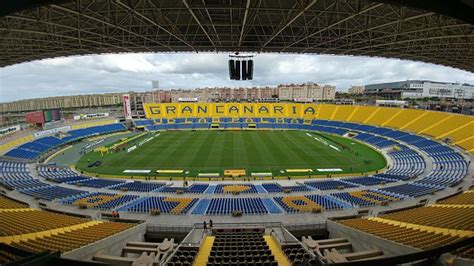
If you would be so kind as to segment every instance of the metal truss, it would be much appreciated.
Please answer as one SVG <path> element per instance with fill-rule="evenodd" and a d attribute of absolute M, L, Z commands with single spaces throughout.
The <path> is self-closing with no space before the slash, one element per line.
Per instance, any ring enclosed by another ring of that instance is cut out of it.
<path fill-rule="evenodd" d="M 422 10 L 397 4 L 396 1 L 363 0 L 160 0 L 74 0 L 49 3 L 13 13 L 0 17 L 0 66 L 4 66 L 38 59 L 74 55 L 132 52 L 212 52 L 225 53 L 242 52 L 263 53 L 267 52 L 374 56 L 414 60 L 446 65 L 474 72 L 474 25 L 430 10 Z"/>

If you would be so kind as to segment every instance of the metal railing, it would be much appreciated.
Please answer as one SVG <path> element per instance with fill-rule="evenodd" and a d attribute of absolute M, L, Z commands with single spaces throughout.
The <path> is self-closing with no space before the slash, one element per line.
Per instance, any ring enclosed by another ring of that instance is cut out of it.
<path fill-rule="evenodd" d="M 326 222 L 303 223 L 299 223 L 285 224 L 281 222 L 240 222 L 236 223 L 230 222 L 232 223 L 213 223 L 213 228 L 262 228 L 283 227 L 290 231 L 303 230 L 318 230 L 326 228 Z M 192 225 L 181 225 L 159 224 L 147 224 L 147 232 L 176 232 L 183 233 L 190 232 L 193 228 L 200 229 L 204 228 L 204 223 L 196 223 Z M 209 227 L 209 224 L 206 225 Z"/>

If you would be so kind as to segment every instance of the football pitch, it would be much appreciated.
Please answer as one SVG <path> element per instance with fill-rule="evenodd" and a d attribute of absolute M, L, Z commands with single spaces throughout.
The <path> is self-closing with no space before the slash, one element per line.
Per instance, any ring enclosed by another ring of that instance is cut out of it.
<path fill-rule="evenodd" d="M 245 169 L 247 177 L 254 173 L 271 173 L 275 176 L 316 175 L 322 175 L 344 173 L 360 173 L 378 170 L 386 166 L 385 158 L 379 153 L 370 147 L 353 140 L 328 134 L 300 131 L 210 131 L 169 131 L 161 132 L 150 141 L 138 147 L 137 142 L 129 144 L 128 148 L 137 145 L 133 151 L 127 152 L 126 148 L 117 152 L 107 153 L 102 155 L 98 152 L 91 152 L 83 156 L 76 165 L 78 169 L 91 173 L 115 175 L 131 175 L 124 174 L 124 170 L 151 170 L 148 176 L 183 176 L 196 177 L 200 173 L 218 173 L 221 177 L 227 169 Z M 182 173 L 156 173 L 156 170 L 183 170 Z M 88 167 L 91 162 L 102 161 L 99 166 Z M 312 172 L 297 172 L 301 169 L 311 169 Z M 145 139 L 153 135 L 149 133 L 140 139 Z M 338 171 L 331 171 L 331 169 L 341 169 Z"/>

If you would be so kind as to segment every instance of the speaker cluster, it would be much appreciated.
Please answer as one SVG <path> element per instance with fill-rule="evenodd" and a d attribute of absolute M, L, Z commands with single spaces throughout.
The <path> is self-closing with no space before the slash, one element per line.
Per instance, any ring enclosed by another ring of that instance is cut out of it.
<path fill-rule="evenodd" d="M 239 56 L 235 55 L 237 56 L 229 56 L 230 58 L 228 63 L 229 65 L 229 76 L 231 80 L 252 80 L 253 78 L 253 66 L 254 66 L 252 58 L 254 56 Z"/>

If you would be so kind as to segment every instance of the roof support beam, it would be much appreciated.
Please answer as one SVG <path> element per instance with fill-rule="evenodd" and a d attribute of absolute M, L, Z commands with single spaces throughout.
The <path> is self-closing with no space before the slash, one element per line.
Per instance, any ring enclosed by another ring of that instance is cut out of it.
<path fill-rule="evenodd" d="M 141 35 L 129 30 L 100 19 L 91 16 L 86 14 L 57 5 L 50 5 L 53 7 L 60 10 L 74 14 L 80 16 L 90 19 L 108 26 L 114 28 L 118 29 L 124 32 L 126 32 L 130 34 L 144 39 L 150 42 L 158 44 L 161 46 L 167 47 L 169 50 L 173 51 L 173 49 L 167 45 L 161 42 L 148 38 L 141 36 Z"/>
<path fill-rule="evenodd" d="M 295 21 L 300 17 L 317 2 L 319 1 L 317 0 L 312 0 L 307 6 L 289 21 L 281 28 L 270 37 L 262 46 L 260 50 L 261 53 L 265 47 L 276 37 L 282 32 Z"/>
<path fill-rule="evenodd" d="M 383 5 L 384 4 L 376 4 L 370 6 L 355 13 L 346 17 L 345 18 L 333 23 L 322 29 L 304 37 L 286 46 L 281 50 L 282 52 L 289 48 L 290 47 L 314 36 L 330 29 L 342 23 L 362 14 L 379 7 Z"/>
<path fill-rule="evenodd" d="M 133 9 L 129 6 L 125 4 L 120 0 L 116 0 L 114 1 L 122 7 L 128 10 L 134 14 L 135 15 L 141 18 L 152 25 L 164 31 L 173 37 L 182 42 L 189 47 L 195 51 L 196 51 L 194 47 L 188 42 L 170 31 L 167 29 L 161 26 L 154 21 L 149 18 L 143 14 Z"/>
<path fill-rule="evenodd" d="M 247 20 L 248 14 L 248 13 L 250 6 L 251 0 L 246 0 L 246 6 L 242 23 L 240 35 L 238 45 L 239 49 L 240 48 L 243 38 L 244 33 Z"/>
<path fill-rule="evenodd" d="M 217 51 L 217 48 L 215 44 L 205 28 L 203 26 L 200 21 L 195 14 L 191 8 L 187 0 L 183 0 L 183 2 L 187 9 L 203 32 L 207 37 L 214 48 L 215 51 Z"/>

